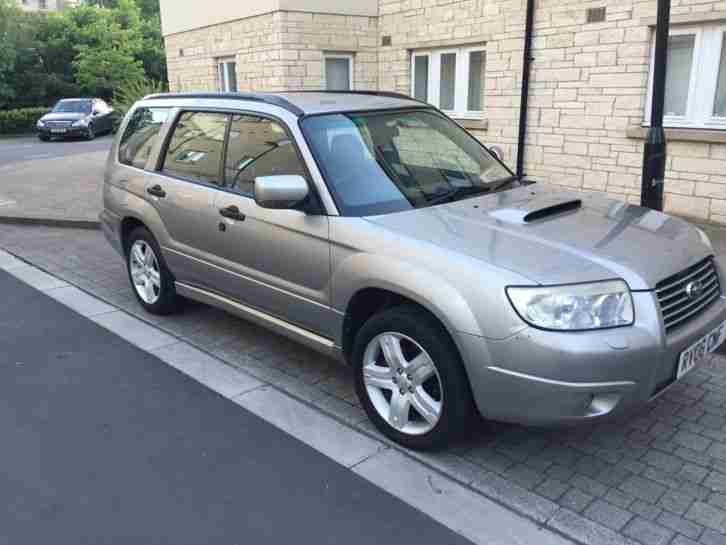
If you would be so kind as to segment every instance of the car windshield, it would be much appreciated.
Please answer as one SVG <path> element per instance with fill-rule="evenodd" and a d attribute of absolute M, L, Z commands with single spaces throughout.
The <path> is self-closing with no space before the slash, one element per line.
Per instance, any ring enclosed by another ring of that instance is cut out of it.
<path fill-rule="evenodd" d="M 89 114 L 91 111 L 91 105 L 90 101 L 80 101 L 75 100 L 75 101 L 59 101 L 53 109 L 53 113 L 70 113 Z"/>
<path fill-rule="evenodd" d="M 432 110 L 415 110 L 321 115 L 309 117 L 302 122 L 303 131 L 313 151 L 341 213 L 348 216 L 377 215 L 430 206 L 499 190 L 516 181 L 511 171 L 498 161 L 473 137 L 451 120 Z"/>

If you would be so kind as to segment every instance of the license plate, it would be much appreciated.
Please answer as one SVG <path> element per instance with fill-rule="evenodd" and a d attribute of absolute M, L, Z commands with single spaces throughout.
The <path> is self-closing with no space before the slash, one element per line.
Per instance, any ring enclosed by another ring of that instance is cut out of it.
<path fill-rule="evenodd" d="M 67 132 L 67 129 L 51 129 L 51 133 L 56 134 L 63 134 Z"/>
<path fill-rule="evenodd" d="M 692 370 L 700 360 L 704 358 L 707 354 L 714 352 L 726 339 L 726 322 L 724 322 L 708 334 L 693 344 L 680 355 L 677 374 L 678 380 Z"/>

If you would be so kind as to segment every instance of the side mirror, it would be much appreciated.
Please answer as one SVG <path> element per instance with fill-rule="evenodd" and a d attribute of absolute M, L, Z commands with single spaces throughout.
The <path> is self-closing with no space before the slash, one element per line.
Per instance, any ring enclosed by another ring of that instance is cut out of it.
<path fill-rule="evenodd" d="M 259 177 L 255 179 L 254 188 L 254 195 L 255 201 L 260 207 L 271 209 L 290 209 L 302 202 L 309 195 L 309 188 L 307 182 L 302 176 L 296 175 L 280 175 L 276 176 L 269 176 Z"/>
<path fill-rule="evenodd" d="M 504 157 L 504 153 L 501 147 L 497 146 L 490 146 L 489 150 L 495 157 L 501 161 L 503 161 Z"/>
<path fill-rule="evenodd" d="M 93 116 L 95 117 L 100 115 L 102 113 L 98 110 L 93 110 L 92 113 Z"/>

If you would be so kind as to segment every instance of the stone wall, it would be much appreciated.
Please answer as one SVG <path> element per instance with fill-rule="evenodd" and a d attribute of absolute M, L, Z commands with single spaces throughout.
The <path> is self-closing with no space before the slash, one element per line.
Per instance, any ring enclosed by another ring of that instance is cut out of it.
<path fill-rule="evenodd" d="M 488 122 L 488 131 L 472 130 L 474 134 L 485 142 L 501 146 L 505 153 L 505 160 L 511 165 L 516 155 L 516 149 L 521 82 L 525 9 L 525 0 L 465 0 L 449 2 L 438 0 L 380 0 L 379 35 L 391 37 L 391 45 L 379 47 L 379 81 L 381 89 L 410 93 L 410 50 L 445 46 L 486 44 L 485 116 Z"/>
<path fill-rule="evenodd" d="M 361 16 L 350 16 L 278 11 L 271 14 L 267 14 L 168 36 L 166 42 L 170 86 L 173 91 L 206 90 L 218 90 L 217 63 L 219 59 L 236 60 L 239 91 L 272 91 L 296 89 L 324 89 L 324 52 L 340 52 L 354 54 L 354 80 L 356 89 L 377 89 L 377 29 L 376 18 Z"/>
<path fill-rule="evenodd" d="M 586 24 L 586 5 L 574 0 L 541 0 L 536 17 L 535 60 L 533 74 L 533 105 L 526 163 L 528 172 L 536 177 L 574 188 L 601 191 L 639 203 L 643 154 L 643 139 L 628 137 L 628 133 L 642 135 L 645 131 L 633 131 L 644 121 L 649 75 L 653 29 L 647 25 L 657 13 L 656 1 L 619 0 L 607 2 L 607 19 L 604 23 Z M 704 220 L 726 223 L 726 145 L 676 141 L 672 133 L 666 182 L 666 210 Z M 701 14 L 724 8 L 724 3 L 695 0 L 674 0 L 672 8 L 674 19 L 685 14 Z"/>
<path fill-rule="evenodd" d="M 530 177 L 580 190 L 603 192 L 639 203 L 643 148 L 643 131 L 633 130 L 642 124 L 645 111 L 653 30 L 649 25 L 657 11 L 656 0 L 613 0 L 583 3 L 579 0 L 538 0 L 535 17 L 534 57 L 525 168 Z M 379 81 L 382 89 L 410 92 L 410 51 L 430 47 L 486 43 L 487 59 L 485 114 L 489 130 L 472 132 L 485 143 L 503 146 L 508 164 L 515 164 L 526 4 L 521 0 L 463 0 L 446 2 L 441 0 L 380 0 L 380 36 L 391 36 L 391 46 L 379 48 Z M 726 224 L 726 143 L 677 141 L 678 134 L 671 134 L 666 187 L 666 210 L 695 218 Z M 726 12 L 724 1 L 673 0 L 672 11 L 674 20 L 682 20 L 684 15 L 711 17 L 715 12 Z M 587 7 L 607 6 L 606 22 L 587 24 Z"/>
<path fill-rule="evenodd" d="M 41 0 L 16 0 L 16 2 L 24 11 L 59 11 L 77 5 L 78 1 L 76 0 L 46 0 L 44 7 Z"/>
<path fill-rule="evenodd" d="M 335 15 L 280 11 L 166 37 L 171 89 L 178 90 L 218 89 L 216 62 L 223 57 L 237 60 L 238 89 L 264 91 L 324 88 L 324 51 L 354 53 L 355 88 L 410 92 L 410 58 L 413 50 L 449 46 L 487 44 L 484 123 L 467 125 L 484 143 L 502 146 L 507 163 L 514 165 L 518 131 L 525 11 L 525 0 L 380 0 L 378 17 Z M 656 0 L 606 0 L 584 3 L 579 0 L 538 0 L 536 12 L 529 124 L 525 166 L 530 177 L 580 190 L 599 191 L 635 202 L 639 200 L 643 145 L 642 123 L 645 111 L 653 29 L 649 26 L 656 13 Z M 726 142 L 726 136 L 678 131 L 671 134 L 666 185 L 666 210 L 695 218 L 726 224 Z M 692 16 L 707 19 L 726 14 L 726 3 L 722 0 L 672 0 L 674 21 Z M 605 22 L 586 23 L 586 8 L 608 6 Z M 390 36 L 390 46 L 381 43 Z"/>

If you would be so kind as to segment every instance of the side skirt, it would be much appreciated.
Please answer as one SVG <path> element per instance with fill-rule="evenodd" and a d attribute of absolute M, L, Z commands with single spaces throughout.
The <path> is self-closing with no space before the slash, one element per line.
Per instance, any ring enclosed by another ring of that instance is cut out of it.
<path fill-rule="evenodd" d="M 184 297 L 219 308 L 242 318 L 246 319 L 307 346 L 325 355 L 333 358 L 341 362 L 345 362 L 342 350 L 330 339 L 321 336 L 276 317 L 220 295 L 177 281 L 175 284 L 177 293 Z"/>

